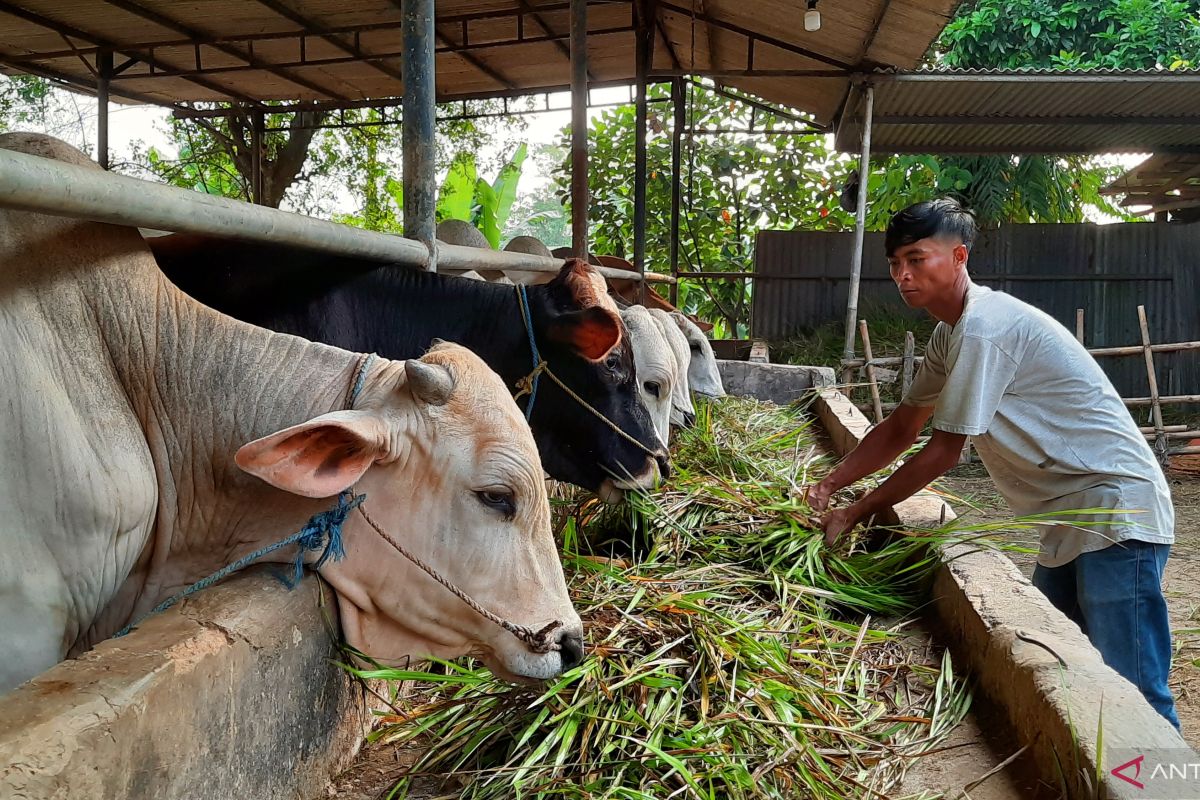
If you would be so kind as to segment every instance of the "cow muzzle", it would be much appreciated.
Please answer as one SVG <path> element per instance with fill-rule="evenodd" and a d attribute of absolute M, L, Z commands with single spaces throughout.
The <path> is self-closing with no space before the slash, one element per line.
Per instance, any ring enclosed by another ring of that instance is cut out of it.
<path fill-rule="evenodd" d="M 647 491 L 655 488 L 660 482 L 669 478 L 671 474 L 669 455 L 664 448 L 653 451 L 653 456 L 647 457 L 642 470 L 633 476 L 625 478 L 605 478 L 596 493 L 605 503 L 616 504 L 624 500 L 624 491 Z"/>

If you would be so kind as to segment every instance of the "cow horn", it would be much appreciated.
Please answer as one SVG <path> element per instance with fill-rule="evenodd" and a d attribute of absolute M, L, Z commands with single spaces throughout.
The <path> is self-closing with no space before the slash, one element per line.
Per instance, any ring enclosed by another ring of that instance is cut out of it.
<path fill-rule="evenodd" d="M 430 405 L 439 406 L 447 402 L 454 388 L 454 378 L 449 369 L 443 366 L 410 359 L 405 362 L 405 369 L 410 388 L 417 399 Z"/>

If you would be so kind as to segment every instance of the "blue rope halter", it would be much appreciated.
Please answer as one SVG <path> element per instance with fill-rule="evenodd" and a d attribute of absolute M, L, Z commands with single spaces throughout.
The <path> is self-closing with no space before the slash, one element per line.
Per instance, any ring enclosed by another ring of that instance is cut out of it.
<path fill-rule="evenodd" d="M 339 494 L 336 505 L 328 510 L 314 514 L 300 530 L 279 541 L 244 556 L 183 589 L 114 634 L 113 638 L 123 637 L 149 617 L 170 608 L 181 600 L 214 584 L 265 556 L 289 545 L 296 544 L 298 548 L 293 564 L 294 569 L 291 579 L 281 576 L 281 580 L 289 590 L 293 589 L 302 579 L 305 553 L 325 548 L 313 565 L 313 570 L 318 570 L 331 558 L 337 562 L 346 556 L 341 533 L 342 527 L 349 514 L 367 498 L 365 494 L 356 495 L 351 488 Z M 364 357 L 358 365 L 354 382 L 347 398 L 347 408 L 352 409 L 362 391 L 369 368 L 376 357 L 373 353 Z"/>

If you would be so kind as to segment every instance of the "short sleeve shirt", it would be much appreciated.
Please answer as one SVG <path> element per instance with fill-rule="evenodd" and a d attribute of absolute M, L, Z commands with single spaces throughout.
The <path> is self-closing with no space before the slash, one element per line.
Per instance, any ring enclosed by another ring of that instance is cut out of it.
<path fill-rule="evenodd" d="M 1039 563 L 1047 567 L 1062 566 L 1080 555 L 1126 539 L 1173 543 L 1174 512 L 1165 478 L 1150 448 L 1107 377 L 1095 361 L 1062 325 L 1037 309 L 1007 294 L 972 284 L 962 318 L 953 326 L 939 323 L 928 344 L 925 359 L 902 402 L 914 406 L 934 406 L 931 424 L 937 430 L 968 435 L 1001 493 L 1016 515 L 1048 514 L 1050 519 L 1042 527 Z M 1069 514 L 1084 509 L 1103 509 L 1113 513 Z"/>

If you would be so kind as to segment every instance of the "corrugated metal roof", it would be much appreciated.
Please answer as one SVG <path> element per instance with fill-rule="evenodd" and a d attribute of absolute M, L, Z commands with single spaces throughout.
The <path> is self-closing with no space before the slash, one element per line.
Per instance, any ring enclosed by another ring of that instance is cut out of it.
<path fill-rule="evenodd" d="M 873 153 L 1037 153 L 1200 152 L 1200 72 L 1132 71 L 1059 72 L 1043 71 L 923 71 L 872 74 L 857 81 L 837 126 L 837 149 L 849 152 L 859 151 L 867 83 L 875 87 L 871 148 Z"/>
<path fill-rule="evenodd" d="M 95 89 L 100 54 L 112 53 L 119 73 L 111 81 L 112 96 L 144 102 L 321 100 L 339 105 L 401 96 L 401 0 L 69 0 L 0 0 L 0 64 L 6 72 L 28 72 L 56 78 L 80 89 Z M 802 0 L 657 0 L 652 72 L 661 75 L 683 72 L 722 73 L 724 82 L 777 103 L 813 113 L 820 123 L 830 123 L 845 99 L 853 72 L 884 66 L 913 69 L 949 19 L 960 0 L 824 0 L 819 7 L 824 23 L 819 31 L 807 33 L 799 22 L 805 8 Z M 437 93 L 445 100 L 556 90 L 569 86 L 568 0 L 437 0 Z M 631 82 L 634 76 L 634 2 L 589 2 L 589 72 L 596 83 Z M 830 74 L 828 78 L 796 74 L 814 70 Z"/>
<path fill-rule="evenodd" d="M 1101 195 L 1123 195 L 1121 206 L 1148 206 L 1146 213 L 1164 211 L 1176 211 L 1200 207 L 1200 152 L 1157 154 L 1142 162 L 1101 189 Z"/>

